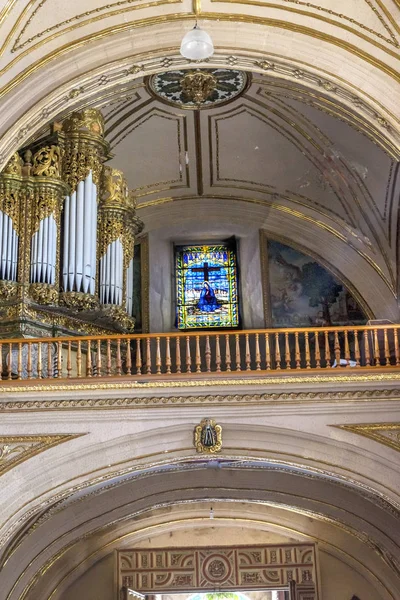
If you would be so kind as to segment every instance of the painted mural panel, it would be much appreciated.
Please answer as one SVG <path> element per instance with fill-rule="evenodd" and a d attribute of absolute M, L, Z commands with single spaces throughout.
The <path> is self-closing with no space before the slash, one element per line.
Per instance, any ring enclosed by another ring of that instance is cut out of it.
<path fill-rule="evenodd" d="M 364 324 L 367 319 L 362 309 L 349 291 L 333 276 L 331 272 L 311 257 L 283 243 L 272 240 L 267 241 L 268 258 L 267 265 L 268 269 L 269 299 L 272 327 L 305 327 L 339 325 Z"/>
<path fill-rule="evenodd" d="M 177 329 L 232 328 L 239 326 L 236 254 L 234 248 L 227 244 L 217 244 L 213 245 L 194 245 L 177 247 L 175 253 L 177 296 Z"/>

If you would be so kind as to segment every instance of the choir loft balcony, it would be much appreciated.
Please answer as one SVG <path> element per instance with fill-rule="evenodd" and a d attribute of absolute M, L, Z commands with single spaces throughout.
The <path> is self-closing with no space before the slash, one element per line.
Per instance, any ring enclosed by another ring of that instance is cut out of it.
<path fill-rule="evenodd" d="M 384 379 L 391 375 L 395 378 L 400 366 L 399 333 L 400 325 L 369 326 L 244 330 L 188 333 L 184 332 L 145 334 L 130 334 L 20 339 L 1 339 L 0 354 L 2 358 L 1 387 L 21 388 L 44 384 L 58 385 L 62 382 L 72 387 L 88 382 L 100 387 L 100 380 L 109 384 L 121 382 L 134 385 L 152 382 L 154 387 L 165 382 L 178 382 L 182 386 L 206 380 L 232 382 L 252 380 L 256 377 L 261 381 L 285 377 L 290 384 L 290 378 L 305 374 L 318 380 L 324 375 L 341 378 L 345 375 L 348 380 L 367 374 Z"/>

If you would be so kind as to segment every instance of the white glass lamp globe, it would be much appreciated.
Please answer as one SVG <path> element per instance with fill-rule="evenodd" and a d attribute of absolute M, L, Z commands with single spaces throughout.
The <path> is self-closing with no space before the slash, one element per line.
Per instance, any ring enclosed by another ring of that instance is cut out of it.
<path fill-rule="evenodd" d="M 180 52 L 183 57 L 192 60 L 203 60 L 212 56 L 214 52 L 214 47 L 211 38 L 207 32 L 201 29 L 196 25 L 192 30 L 185 34 L 180 47 Z"/>

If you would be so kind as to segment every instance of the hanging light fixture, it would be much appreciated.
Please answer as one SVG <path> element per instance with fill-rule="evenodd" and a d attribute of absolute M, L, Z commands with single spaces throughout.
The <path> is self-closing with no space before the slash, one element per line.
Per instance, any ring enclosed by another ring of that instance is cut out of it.
<path fill-rule="evenodd" d="M 182 40 L 180 48 L 180 52 L 183 57 L 192 60 L 203 60 L 212 56 L 214 52 L 214 47 L 210 35 L 205 31 L 199 28 L 196 21 L 194 28 L 187 33 Z"/>

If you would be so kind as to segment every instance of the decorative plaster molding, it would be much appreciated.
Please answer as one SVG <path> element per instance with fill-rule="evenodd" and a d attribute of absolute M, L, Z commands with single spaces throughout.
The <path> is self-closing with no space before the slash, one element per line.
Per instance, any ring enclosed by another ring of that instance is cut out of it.
<path fill-rule="evenodd" d="M 37 435 L 9 436 L 0 436 L 0 476 L 4 474 L 21 463 L 46 450 L 52 447 L 85 434 L 62 434 L 58 435 Z"/>
<path fill-rule="evenodd" d="M 400 452 L 400 423 L 380 423 L 362 424 L 340 425 L 331 425 L 331 426 L 351 432 L 366 437 Z"/>
<path fill-rule="evenodd" d="M 206 394 L 169 396 L 102 398 L 85 398 L 50 400 L 41 399 L 37 400 L 0 401 L 0 412 L 64 410 L 89 409 L 97 410 L 141 408 L 145 407 L 174 406 L 190 405 L 194 406 L 213 405 L 264 405 L 281 403 L 288 404 L 319 403 L 327 403 L 349 401 L 369 402 L 400 399 L 400 389 L 377 389 L 359 390 L 286 392 L 274 393 L 248 393 Z M 302 382 L 302 378 L 275 378 L 271 380 L 252 380 L 206 381 L 184 382 L 183 387 L 189 388 L 191 383 L 199 387 L 207 386 L 230 385 L 238 388 L 242 385 L 258 385 L 298 383 L 321 383 L 321 378 L 315 377 Z M 98 384 L 75 386 L 44 386 L 17 388 L 8 388 L 7 391 L 22 392 L 81 390 L 94 390 L 98 391 L 112 389 L 146 388 L 146 384 L 140 386 L 133 383 L 123 384 Z M 154 388 L 170 387 L 160 382 L 155 382 L 147 387 Z M 337 383 L 340 378 L 330 378 L 331 384 Z M 180 387 L 179 382 L 170 383 L 171 387 Z M 6 390 L 0 387 L 0 393 Z"/>

